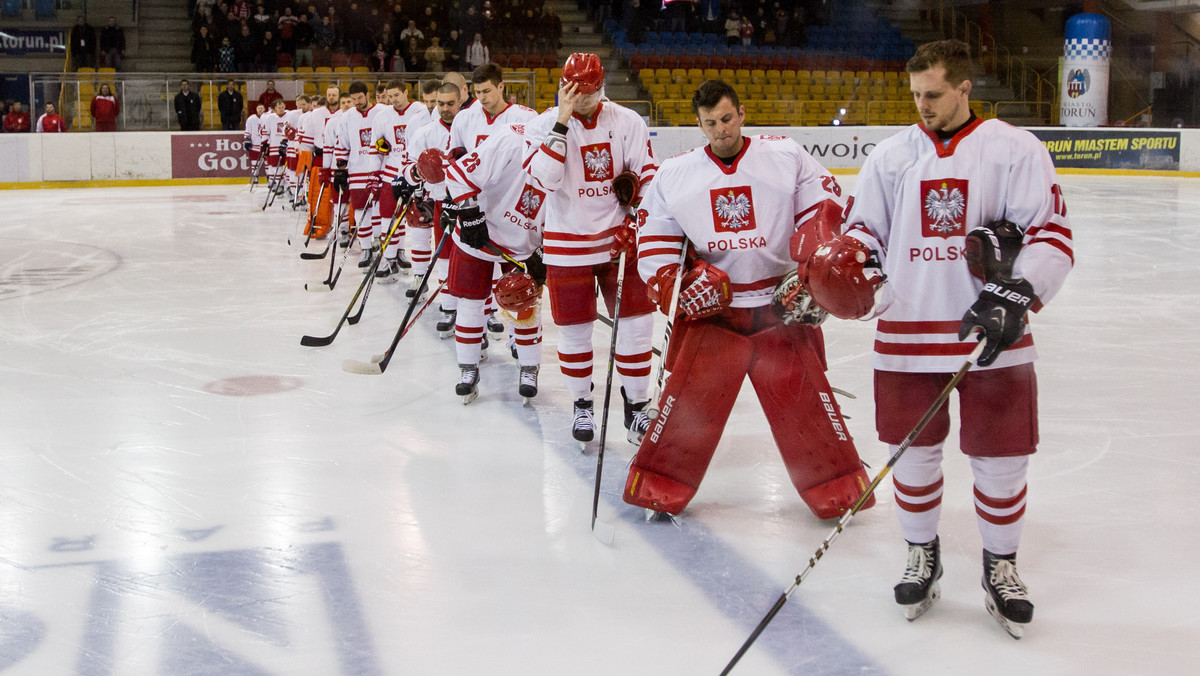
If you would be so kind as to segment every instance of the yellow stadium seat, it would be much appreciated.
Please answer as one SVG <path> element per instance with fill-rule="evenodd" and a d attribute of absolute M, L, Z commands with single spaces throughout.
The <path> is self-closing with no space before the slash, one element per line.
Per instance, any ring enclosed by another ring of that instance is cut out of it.
<path fill-rule="evenodd" d="M 747 97 L 752 100 L 758 100 L 764 98 L 764 89 L 762 84 L 750 84 L 745 87 Z"/>
<path fill-rule="evenodd" d="M 92 67 L 79 67 L 76 72 L 83 74 L 94 74 L 96 71 L 96 69 Z"/>
<path fill-rule="evenodd" d="M 739 69 L 735 71 L 734 79 L 737 84 L 748 84 L 752 83 L 751 70 Z"/>
<path fill-rule="evenodd" d="M 638 71 L 638 77 L 644 85 L 655 81 L 655 73 L 653 69 L 644 68 Z"/>
<path fill-rule="evenodd" d="M 659 68 L 654 70 L 655 76 L 656 81 L 663 83 L 667 83 L 671 81 L 671 70 L 664 68 Z"/>
<path fill-rule="evenodd" d="M 295 70 L 296 73 L 301 73 L 308 74 L 314 72 L 314 68 L 310 66 L 302 66 L 300 67 L 296 67 Z"/>
<path fill-rule="evenodd" d="M 295 71 L 293 67 L 287 66 L 282 67 L 278 67 L 277 72 L 282 73 L 294 73 Z"/>
<path fill-rule="evenodd" d="M 314 68 L 314 73 L 331 73 L 333 68 L 326 66 L 318 67 Z"/>
<path fill-rule="evenodd" d="M 720 69 L 719 72 L 719 79 L 720 79 L 728 83 L 733 83 L 736 79 L 736 71 L 732 69 Z"/>
<path fill-rule="evenodd" d="M 754 69 L 750 71 L 751 79 L 754 83 L 765 83 L 766 78 L 766 74 L 765 70 L 759 69 Z"/>
<path fill-rule="evenodd" d="M 367 73 L 371 72 L 369 68 L 365 66 L 357 66 L 351 68 L 351 72 L 356 73 Z"/>
<path fill-rule="evenodd" d="M 704 70 L 697 68 L 693 68 L 686 71 L 686 77 L 689 82 L 702 82 L 704 78 Z"/>
<path fill-rule="evenodd" d="M 333 72 L 338 73 L 348 73 L 352 72 L 350 67 L 346 66 L 341 66 L 333 68 Z"/>
<path fill-rule="evenodd" d="M 686 69 L 679 68 L 675 68 L 670 70 L 670 77 L 672 81 L 677 83 L 686 81 L 687 75 Z"/>
<path fill-rule="evenodd" d="M 782 75 L 781 71 L 772 69 L 765 72 L 766 83 L 771 84 L 780 84 L 782 81 Z"/>
<path fill-rule="evenodd" d="M 705 80 L 716 80 L 720 79 L 720 73 L 718 69 L 708 69 L 703 69 L 703 76 Z"/>

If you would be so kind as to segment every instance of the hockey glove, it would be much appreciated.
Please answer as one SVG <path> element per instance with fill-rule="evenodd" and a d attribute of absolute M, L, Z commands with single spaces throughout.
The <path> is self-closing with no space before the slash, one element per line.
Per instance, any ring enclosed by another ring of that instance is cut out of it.
<path fill-rule="evenodd" d="M 681 314 L 690 319 L 698 319 L 712 316 L 720 313 L 731 304 L 733 295 L 731 282 L 726 272 L 703 260 L 697 260 L 685 274 L 682 280 L 677 314 Z M 669 313 L 671 299 L 676 278 L 680 273 L 679 264 L 670 264 L 661 268 L 648 284 L 650 300 L 658 304 L 664 314 Z"/>
<path fill-rule="evenodd" d="M 243 148 L 245 152 L 249 152 L 251 150 L 252 146 L 251 142 L 247 140 L 243 142 Z"/>
<path fill-rule="evenodd" d="M 323 156 L 323 150 L 320 146 L 314 145 L 312 152 L 313 159 L 321 159 Z"/>
<path fill-rule="evenodd" d="M 285 158 L 286 152 L 288 146 L 288 142 L 286 138 L 281 139 L 278 153 L 279 158 Z"/>
<path fill-rule="evenodd" d="M 480 209 L 476 200 L 472 198 L 460 204 L 458 211 L 458 217 L 460 224 L 459 234 L 461 243 L 466 246 L 481 250 L 490 243 L 490 239 L 484 215 Z"/>
<path fill-rule="evenodd" d="M 633 207 L 639 196 L 639 190 L 640 186 L 637 174 L 629 170 L 625 170 L 613 178 L 612 185 L 613 192 L 619 204 L 623 207 Z"/>
<path fill-rule="evenodd" d="M 777 316 L 787 325 L 799 323 L 814 326 L 820 326 L 827 318 L 829 313 L 816 304 L 809 293 L 800 282 L 797 271 L 792 271 L 785 275 L 776 288 L 772 296 L 772 308 Z"/>
<path fill-rule="evenodd" d="M 985 367 L 991 365 L 1002 351 L 1017 343 L 1025 333 L 1025 314 L 1037 299 L 1032 286 L 1026 279 L 1014 279 L 1001 277 L 986 284 L 975 302 L 965 314 L 959 332 L 959 340 L 965 340 L 977 327 L 982 333 L 980 340 L 985 341 L 985 346 L 976 364 Z"/>
<path fill-rule="evenodd" d="M 458 206 L 448 196 L 443 200 L 441 213 L 439 219 L 438 225 L 443 231 L 452 232 L 456 223 L 458 214 Z"/>
<path fill-rule="evenodd" d="M 617 259 L 622 252 L 626 252 L 629 257 L 635 256 L 637 247 L 637 234 L 636 221 L 627 216 L 622 224 L 618 226 L 614 234 L 614 239 L 610 247 L 609 254 L 612 259 Z"/>
<path fill-rule="evenodd" d="M 366 182 L 366 189 L 369 194 L 378 195 L 381 187 L 381 181 L 378 173 L 372 173 Z"/>
<path fill-rule="evenodd" d="M 269 152 L 269 142 L 264 140 L 261 144 L 260 148 L 260 152 L 265 153 Z"/>
<path fill-rule="evenodd" d="M 391 183 L 393 196 L 398 202 L 405 203 L 409 201 L 417 190 L 421 185 L 420 183 L 410 183 L 403 172 L 396 176 Z"/>
<path fill-rule="evenodd" d="M 332 184 L 335 192 L 343 192 L 348 190 L 348 177 L 347 162 L 344 160 L 339 160 L 335 168 L 332 172 Z"/>
<path fill-rule="evenodd" d="M 995 280 L 1000 277 L 1010 277 L 1014 263 L 1020 251 L 1024 235 L 1022 227 L 1006 220 L 1001 220 L 974 229 L 967 234 L 965 242 L 966 259 L 971 274 L 985 283 Z"/>
<path fill-rule="evenodd" d="M 391 145 L 385 137 L 381 137 L 375 141 L 375 150 L 380 154 L 389 154 L 391 149 Z"/>
<path fill-rule="evenodd" d="M 533 279 L 541 286 L 546 285 L 547 270 L 543 260 L 541 249 L 537 249 L 523 262 L 526 270 Z"/>

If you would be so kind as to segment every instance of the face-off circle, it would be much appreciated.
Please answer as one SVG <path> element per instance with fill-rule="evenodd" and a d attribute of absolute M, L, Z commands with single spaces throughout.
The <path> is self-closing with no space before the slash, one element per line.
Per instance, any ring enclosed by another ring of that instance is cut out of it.
<path fill-rule="evenodd" d="M 70 286 L 102 276 L 120 266 L 122 259 L 115 252 L 85 244 L 57 241 L 45 241 L 2 238 L 0 242 L 0 301 L 27 296 Z"/>

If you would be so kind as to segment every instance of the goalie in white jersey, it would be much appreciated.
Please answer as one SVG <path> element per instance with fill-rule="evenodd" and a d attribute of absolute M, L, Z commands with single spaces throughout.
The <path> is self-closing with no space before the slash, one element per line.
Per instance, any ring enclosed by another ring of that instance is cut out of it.
<path fill-rule="evenodd" d="M 841 317 L 878 317 L 874 356 L 876 420 L 879 437 L 895 451 L 976 345 L 970 334 L 980 330 L 985 346 L 976 366 L 959 383 L 960 448 L 969 458 L 974 477 L 974 504 L 983 547 L 985 601 L 990 612 L 1016 638 L 1032 618 L 1033 606 L 1016 571 L 1016 555 L 1025 514 L 1027 461 L 1037 445 L 1037 389 L 1033 366 L 1035 354 L 1026 314 L 1055 297 L 1073 264 L 1073 243 L 1066 207 L 1049 154 L 1034 135 L 1000 121 L 977 119 L 969 108 L 971 65 L 966 43 L 949 40 L 923 45 L 907 65 L 921 122 L 878 144 L 861 171 L 843 234 L 817 250 L 807 266 L 806 281 L 815 301 Z M 908 567 L 894 595 L 912 620 L 928 609 L 939 593 L 937 581 L 942 572 L 938 524 L 943 492 L 942 449 L 951 425 L 946 404 L 895 465 L 893 474 L 897 513 L 909 550 Z M 877 299 L 878 278 L 865 281 L 862 262 L 881 265 L 887 281 Z"/>
<path fill-rule="evenodd" d="M 657 167 L 649 142 L 649 130 L 639 114 L 604 98 L 604 71 L 598 55 L 578 53 L 570 55 L 563 68 L 557 105 L 527 124 L 526 135 L 531 150 L 525 164 L 533 187 L 545 193 L 544 253 L 553 320 L 560 330 L 559 365 L 574 403 L 573 437 L 580 442 L 592 441 L 594 430 L 592 383 L 593 365 L 593 325 L 597 318 L 596 289 L 598 285 L 611 315 L 614 309 L 618 276 L 613 247 L 615 233 L 626 226 L 626 212 L 613 191 L 614 179 L 627 170 L 635 176 L 634 184 L 643 186 L 651 180 Z M 648 401 L 654 305 L 648 301 L 644 282 L 637 276 L 632 255 L 626 259 L 620 310 L 620 324 L 614 358 L 625 402 L 625 424 L 631 441 L 637 442 L 650 424 L 643 410 Z"/>
<path fill-rule="evenodd" d="M 691 103 L 709 144 L 663 161 L 642 202 L 637 237 L 638 271 L 656 302 L 667 313 L 679 276 L 679 307 L 683 317 L 677 321 L 670 348 L 671 375 L 662 395 L 660 413 L 632 461 L 623 500 L 655 511 L 678 514 L 695 495 L 747 374 L 756 391 L 792 483 L 808 506 L 820 519 L 835 518 L 856 502 L 869 481 L 825 376 L 824 346 L 819 324 L 824 315 L 786 324 L 771 306 L 774 291 L 795 265 L 790 255 L 793 241 L 820 227 L 837 227 L 843 210 L 840 188 L 832 175 L 793 140 L 782 137 L 741 135 L 745 112 L 733 87 L 714 79 L 701 84 Z M 680 267 L 684 239 L 695 253 Z"/>

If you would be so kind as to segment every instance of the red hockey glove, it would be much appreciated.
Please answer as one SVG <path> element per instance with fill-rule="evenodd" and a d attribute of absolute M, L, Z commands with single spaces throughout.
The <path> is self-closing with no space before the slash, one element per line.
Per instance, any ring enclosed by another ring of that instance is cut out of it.
<path fill-rule="evenodd" d="M 381 187 L 381 181 L 378 173 L 372 173 L 366 182 L 366 189 L 369 194 L 377 194 Z"/>
<path fill-rule="evenodd" d="M 803 280 L 805 276 L 804 270 L 813 252 L 821 245 L 835 238 L 841 227 L 843 220 L 843 207 L 834 200 L 825 200 L 818 204 L 814 213 L 800 224 L 789 240 L 789 253 L 792 259 L 799 264 L 799 276 Z"/>
<path fill-rule="evenodd" d="M 296 129 L 290 126 L 286 126 L 284 134 L 285 138 L 289 141 L 294 141 L 296 137 Z"/>
<path fill-rule="evenodd" d="M 731 304 L 733 295 L 731 283 L 727 273 L 703 260 L 697 260 L 685 274 L 682 281 L 677 315 L 681 314 L 690 319 L 704 318 L 718 314 Z M 664 314 L 668 314 L 675 281 L 679 273 L 679 264 L 670 264 L 662 267 L 650 281 L 648 288 L 650 300 L 658 304 Z"/>
<path fill-rule="evenodd" d="M 416 161 L 416 172 L 421 180 L 431 183 L 436 184 L 442 183 L 445 179 L 444 166 L 445 156 L 442 151 L 436 148 L 428 148 L 420 153 Z"/>
<path fill-rule="evenodd" d="M 640 186 L 637 174 L 629 170 L 625 170 L 613 178 L 612 185 L 613 192 L 619 204 L 623 207 L 629 207 L 634 205 L 639 196 L 639 192 Z"/>
<path fill-rule="evenodd" d="M 616 230 L 614 234 L 614 239 L 610 247 L 609 254 L 612 259 L 617 259 L 622 252 L 626 252 L 628 257 L 636 256 L 637 240 L 637 235 L 636 220 L 627 216 L 624 221 Z"/>

